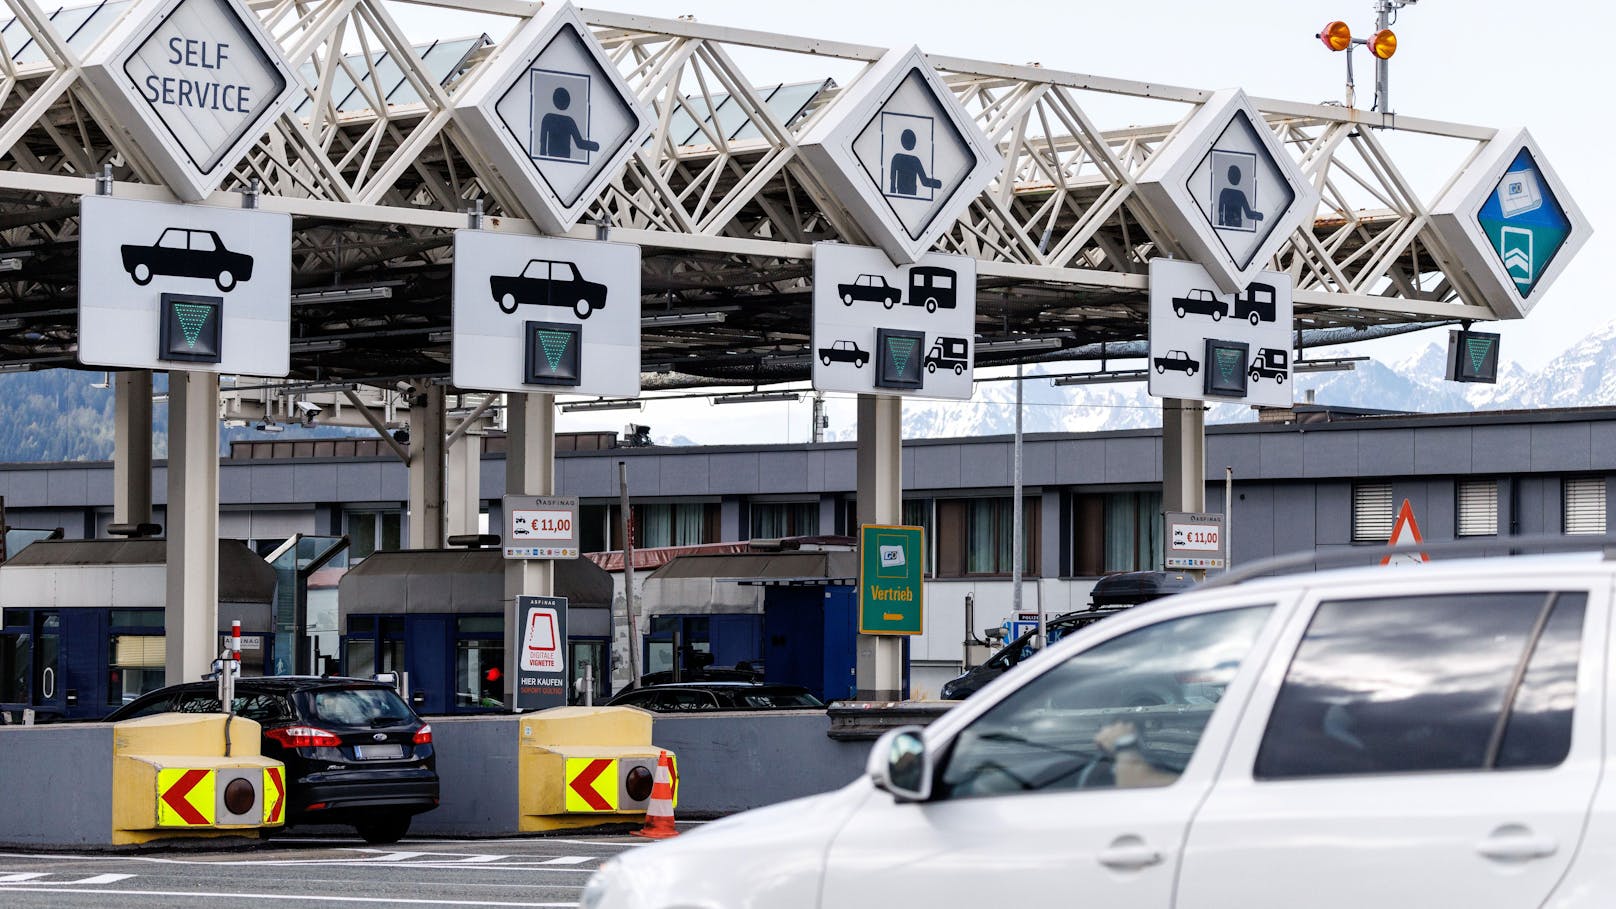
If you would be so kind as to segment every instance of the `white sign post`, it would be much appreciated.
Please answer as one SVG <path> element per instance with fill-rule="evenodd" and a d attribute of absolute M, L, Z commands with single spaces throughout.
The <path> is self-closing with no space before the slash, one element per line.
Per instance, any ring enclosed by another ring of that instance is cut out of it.
<path fill-rule="evenodd" d="M 275 42 L 243 0 L 161 0 L 135 4 L 89 54 L 83 64 L 84 78 L 111 115 L 110 129 L 121 129 L 133 142 L 122 147 L 148 162 L 177 196 L 188 201 L 201 201 L 222 183 L 232 168 L 292 102 L 300 84 Z"/>
<path fill-rule="evenodd" d="M 517 33 L 497 47 L 496 56 L 476 83 L 455 99 L 454 122 L 494 170 L 480 176 L 508 189 L 545 232 L 555 234 L 569 230 L 643 141 L 653 122 L 571 3 L 548 4 Z"/>
<path fill-rule="evenodd" d="M 1157 258 L 1150 261 L 1148 371 L 1149 394 L 1157 397 L 1229 402 L 1287 408 L 1293 405 L 1292 344 L 1292 281 L 1287 274 L 1260 271 L 1241 293 L 1227 294 L 1218 289 L 1207 269 L 1193 263 Z"/>
<path fill-rule="evenodd" d="M 81 198 L 78 360 L 85 365 L 163 370 L 172 369 L 272 377 L 289 373 L 291 244 L 291 217 L 282 213 L 128 200 L 105 196 L 86 196 Z"/>
<path fill-rule="evenodd" d="M 894 262 L 913 263 L 928 250 L 1002 168 L 1002 157 L 917 48 L 890 51 L 835 99 L 833 109 L 822 116 L 801 140 L 801 153 L 838 200 Z"/>
<path fill-rule="evenodd" d="M 914 265 L 894 266 L 880 249 L 821 242 L 814 247 L 813 283 L 812 378 L 815 390 L 967 400 L 972 396 L 975 349 L 976 261 L 969 257 L 928 253 Z"/>
<path fill-rule="evenodd" d="M 574 393 L 624 397 L 640 394 L 640 248 L 636 245 L 594 241 L 557 239 L 469 230 L 456 231 L 454 251 L 452 378 L 456 387 L 489 391 Z"/>
<path fill-rule="evenodd" d="M 1191 118 L 1168 147 L 1159 152 L 1140 176 L 1139 193 L 1175 241 L 1197 262 L 1208 269 L 1217 290 L 1231 294 L 1243 290 L 1272 259 L 1288 236 L 1313 216 L 1319 197 L 1251 101 L 1239 90 L 1219 91 Z"/>

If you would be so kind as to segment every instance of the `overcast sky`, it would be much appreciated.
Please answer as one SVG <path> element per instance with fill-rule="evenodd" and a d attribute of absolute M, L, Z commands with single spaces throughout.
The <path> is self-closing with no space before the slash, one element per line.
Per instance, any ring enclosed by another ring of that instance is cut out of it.
<path fill-rule="evenodd" d="M 689 14 L 704 23 L 891 47 L 916 44 L 928 52 L 1010 63 L 1039 62 L 1050 68 L 1208 89 L 1240 86 L 1253 95 L 1305 102 L 1342 101 L 1345 70 L 1343 55 L 1329 53 L 1313 36 L 1328 20 L 1344 19 L 1359 36 L 1374 31 L 1370 0 L 1255 0 L 1245 3 L 1163 0 L 1140 3 L 1097 3 L 994 0 L 990 3 L 847 0 L 596 0 L 584 6 L 669 18 Z M 1609 43 L 1616 7 L 1587 0 L 1554 0 L 1532 4 L 1498 0 L 1424 0 L 1403 10 L 1395 27 L 1401 44 L 1391 66 L 1391 107 L 1398 114 L 1501 127 L 1526 125 L 1595 228 L 1594 236 L 1525 321 L 1504 325 L 1503 358 L 1534 369 L 1612 318 L 1609 282 L 1598 277 L 1599 263 L 1616 261 L 1616 226 L 1606 218 L 1616 187 L 1608 172 L 1613 136 L 1606 98 L 1616 74 Z M 806 406 L 728 406 L 714 409 L 702 402 L 664 412 L 593 415 L 589 427 L 620 428 L 626 417 L 653 425 L 658 437 L 686 423 L 701 431 L 681 433 L 701 441 L 779 441 L 782 425 L 800 442 L 807 432 Z M 1428 202 L 1467 150 L 1459 144 L 1380 134 Z M 498 40 L 511 21 L 417 8 L 400 13 L 406 28 L 416 39 L 486 30 Z M 736 55 L 755 83 L 829 76 L 845 78 L 845 67 L 821 58 Z M 1165 121 L 1173 109 L 1098 101 L 1087 109 L 1102 129 Z M 1395 360 L 1440 339 L 1436 331 L 1371 348 L 1378 359 Z M 1373 57 L 1357 50 L 1358 106 L 1368 108 L 1373 98 Z M 567 416 L 563 428 L 579 428 L 577 415 Z"/>

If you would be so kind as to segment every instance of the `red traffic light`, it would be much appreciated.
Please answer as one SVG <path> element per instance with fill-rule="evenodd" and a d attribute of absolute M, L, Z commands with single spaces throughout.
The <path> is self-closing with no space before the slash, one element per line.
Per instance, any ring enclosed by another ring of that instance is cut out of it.
<path fill-rule="evenodd" d="M 485 672 L 485 680 L 489 682 L 496 682 L 503 676 L 498 667 L 492 667 Z"/>
<path fill-rule="evenodd" d="M 1344 21 L 1331 21 L 1316 35 L 1326 47 L 1333 52 L 1347 50 L 1353 43 L 1350 28 Z"/>
<path fill-rule="evenodd" d="M 1383 29 L 1369 39 L 1369 47 L 1374 56 L 1380 59 L 1390 59 L 1395 53 L 1397 49 L 1397 36 L 1389 29 Z"/>

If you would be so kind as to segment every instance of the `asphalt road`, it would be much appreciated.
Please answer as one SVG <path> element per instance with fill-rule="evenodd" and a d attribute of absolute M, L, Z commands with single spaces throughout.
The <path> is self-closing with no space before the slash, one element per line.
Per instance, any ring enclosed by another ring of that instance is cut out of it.
<path fill-rule="evenodd" d="M 437 906 L 574 907 L 588 875 L 608 858 L 648 842 L 629 835 L 457 840 L 409 838 L 393 846 L 371 847 L 355 837 L 287 835 L 257 846 L 210 851 L 195 847 L 137 854 L 79 853 L 36 854 L 0 852 L 0 907 L 114 907 L 125 909 L 290 905 L 332 909 Z"/>

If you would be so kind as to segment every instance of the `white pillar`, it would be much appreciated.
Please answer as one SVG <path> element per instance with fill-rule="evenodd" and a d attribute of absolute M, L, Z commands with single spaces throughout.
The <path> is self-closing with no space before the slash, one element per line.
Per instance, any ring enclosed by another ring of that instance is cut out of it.
<path fill-rule="evenodd" d="M 409 414 L 410 458 L 408 474 L 409 514 L 407 549 L 440 549 L 444 547 L 445 460 L 444 453 L 444 388 L 440 385 L 429 384 L 412 398 Z"/>
<path fill-rule="evenodd" d="M 212 373 L 169 371 L 169 437 L 166 565 L 167 601 L 165 613 L 167 685 L 195 679 L 207 671 L 218 652 L 218 559 L 219 465 L 218 376 Z"/>
<path fill-rule="evenodd" d="M 507 395 L 507 415 L 506 494 L 547 496 L 554 494 L 555 426 L 554 394 L 527 393 Z M 505 574 L 505 703 L 515 708 L 515 682 L 522 638 L 521 616 L 516 611 L 516 597 L 520 595 L 554 596 L 554 563 L 549 560 L 507 560 Z"/>
<path fill-rule="evenodd" d="M 112 524 L 135 524 L 151 522 L 152 516 L 152 374 L 145 369 L 115 373 L 114 502 Z"/>
<path fill-rule="evenodd" d="M 902 399 L 895 396 L 859 395 L 857 407 L 857 513 L 860 524 L 900 524 L 902 515 L 901 439 Z M 896 701 L 901 696 L 903 669 L 901 636 L 892 635 L 859 635 L 856 650 L 856 699 L 872 701 Z"/>
<path fill-rule="evenodd" d="M 474 534 L 478 532 L 480 512 L 480 459 L 482 447 L 481 436 L 464 433 L 450 445 L 448 453 L 445 505 L 447 523 L 446 536 Z"/>

